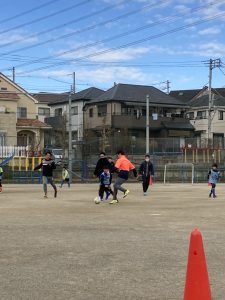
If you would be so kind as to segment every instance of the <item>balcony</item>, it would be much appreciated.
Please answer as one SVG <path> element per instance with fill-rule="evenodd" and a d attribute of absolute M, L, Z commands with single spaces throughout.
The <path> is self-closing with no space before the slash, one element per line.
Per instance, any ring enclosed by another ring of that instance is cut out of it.
<path fill-rule="evenodd" d="M 53 129 L 58 130 L 63 130 L 61 129 L 65 127 L 65 117 L 63 116 L 56 116 L 52 117 L 49 117 L 45 118 L 45 123 L 46 123 L 52 126 Z"/>
<path fill-rule="evenodd" d="M 112 127 L 117 128 L 138 129 L 144 129 L 146 126 L 146 117 L 141 115 L 138 119 L 136 116 L 130 115 L 113 115 L 112 118 Z M 190 126 L 190 121 L 182 117 L 158 117 L 157 121 L 152 119 L 154 118 L 150 117 L 149 120 L 149 125 L 152 131 L 153 130 L 158 130 L 163 129 L 163 128 L 172 126 L 172 128 L 175 128 L 180 129 L 180 127 L 184 127 L 187 126 L 190 130 L 189 124 Z"/>

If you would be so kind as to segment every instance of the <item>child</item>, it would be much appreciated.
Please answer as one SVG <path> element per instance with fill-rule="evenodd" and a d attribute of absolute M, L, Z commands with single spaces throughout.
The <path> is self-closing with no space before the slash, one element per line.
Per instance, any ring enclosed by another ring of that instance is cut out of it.
<path fill-rule="evenodd" d="M 108 166 L 104 166 L 103 169 L 103 171 L 100 176 L 99 196 L 99 200 L 103 201 L 104 192 L 106 192 L 106 201 L 111 193 L 112 195 L 113 193 L 113 192 L 111 188 L 112 175 L 111 174 Z"/>
<path fill-rule="evenodd" d="M 56 199 L 57 195 L 57 189 L 53 179 L 53 170 L 56 169 L 56 165 L 53 159 L 52 158 L 51 152 L 46 152 L 45 159 L 42 160 L 41 164 L 40 164 L 33 169 L 35 170 L 42 169 L 42 175 L 44 195 L 44 198 L 47 198 L 47 183 L 50 183 L 54 190 L 54 196 Z"/>
<path fill-rule="evenodd" d="M 70 186 L 70 176 L 68 171 L 66 167 L 67 166 L 64 166 L 62 172 L 62 179 L 60 187 L 61 189 L 63 185 L 66 181 L 68 185 L 69 188 Z"/>
<path fill-rule="evenodd" d="M 142 181 L 144 197 L 145 196 L 147 195 L 147 191 L 149 187 L 150 180 L 150 176 L 154 176 L 154 169 L 153 165 L 150 160 L 150 157 L 147 153 L 145 156 L 145 160 L 140 166 L 139 171 L 139 175 L 142 176 Z"/>
<path fill-rule="evenodd" d="M 0 168 L 0 193 L 1 193 L 3 189 L 2 188 L 2 180 L 3 170 L 1 166 Z"/>
<path fill-rule="evenodd" d="M 218 182 L 220 178 L 220 172 L 218 171 L 218 167 L 216 163 L 215 163 L 212 165 L 212 169 L 209 171 L 208 176 L 208 181 L 210 185 L 211 183 L 211 190 L 209 196 L 209 197 L 213 196 L 213 198 L 214 198 L 218 197 L 216 195 L 215 188 L 216 190 L 216 185 Z"/>

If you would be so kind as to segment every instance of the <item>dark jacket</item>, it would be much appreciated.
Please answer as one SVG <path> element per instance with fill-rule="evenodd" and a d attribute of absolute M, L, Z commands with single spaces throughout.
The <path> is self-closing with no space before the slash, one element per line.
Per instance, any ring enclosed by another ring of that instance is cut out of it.
<path fill-rule="evenodd" d="M 41 163 L 42 164 L 40 164 L 33 169 L 36 170 L 43 168 L 42 169 L 42 175 L 45 176 L 52 177 L 53 175 L 53 170 L 56 169 L 56 165 L 54 161 L 55 160 L 50 159 L 50 160 L 43 159 Z"/>
<path fill-rule="evenodd" d="M 139 174 L 143 176 L 141 177 L 149 177 L 150 175 L 154 175 L 154 168 L 152 163 L 151 162 L 151 161 L 148 162 L 144 161 L 140 166 L 139 170 Z"/>
<path fill-rule="evenodd" d="M 94 171 L 94 176 L 95 174 L 98 178 L 100 176 L 103 171 L 104 166 L 105 167 L 108 167 L 110 170 L 110 164 L 107 158 L 106 157 L 104 158 L 100 158 L 97 163 Z"/>

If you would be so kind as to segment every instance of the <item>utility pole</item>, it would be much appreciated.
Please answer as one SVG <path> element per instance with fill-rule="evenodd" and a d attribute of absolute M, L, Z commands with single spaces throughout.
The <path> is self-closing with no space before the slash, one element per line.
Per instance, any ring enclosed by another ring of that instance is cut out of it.
<path fill-rule="evenodd" d="M 74 95 L 76 91 L 75 80 L 75 72 L 73 72 L 73 93 Z"/>
<path fill-rule="evenodd" d="M 13 82 L 15 82 L 15 68 L 14 66 L 12 70 L 13 76 Z"/>
<path fill-rule="evenodd" d="M 72 104 L 72 94 L 75 94 L 75 72 L 73 72 L 73 83 L 71 87 L 71 91 L 69 93 L 69 100 L 68 123 L 68 154 L 69 166 L 70 182 L 72 182 L 72 163 L 73 159 L 72 142 L 72 116 L 71 112 Z"/>
<path fill-rule="evenodd" d="M 72 122 L 71 118 L 72 114 L 71 113 L 72 101 L 71 97 L 72 99 L 71 90 L 69 93 L 69 100 L 68 98 L 69 103 L 68 120 L 68 154 L 69 170 L 70 178 L 70 182 L 72 182 Z"/>
<path fill-rule="evenodd" d="M 166 82 L 167 88 L 166 86 L 167 92 L 168 95 L 170 92 L 170 83 L 171 83 L 168 79 Z"/>
<path fill-rule="evenodd" d="M 150 100 L 149 95 L 146 95 L 146 154 L 149 154 L 149 128 L 150 130 L 149 125 L 149 98 Z"/>
<path fill-rule="evenodd" d="M 212 132 L 211 128 L 212 122 L 213 117 L 212 116 L 213 105 L 212 94 L 212 70 L 217 67 L 220 68 L 221 66 L 221 60 L 219 59 L 210 59 L 209 62 L 209 96 L 208 113 L 208 130 L 207 134 L 208 138 L 208 147 L 210 144 L 210 139 L 212 139 Z"/>

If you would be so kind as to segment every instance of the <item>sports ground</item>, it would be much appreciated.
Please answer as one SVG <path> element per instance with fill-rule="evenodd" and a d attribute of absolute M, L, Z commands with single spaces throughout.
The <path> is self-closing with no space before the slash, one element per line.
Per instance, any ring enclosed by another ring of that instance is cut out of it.
<path fill-rule="evenodd" d="M 183 297 L 190 233 L 197 226 L 202 232 L 213 298 L 214 300 L 225 299 L 225 184 L 219 184 L 217 190 L 218 198 L 209 200 L 207 184 L 199 184 L 192 186 L 188 184 L 174 184 L 168 185 L 154 184 L 151 193 L 147 197 L 143 197 L 140 183 L 126 184 L 130 191 L 130 195 L 118 204 L 110 205 L 106 202 L 96 205 L 93 200 L 98 188 L 97 184 L 75 184 L 69 189 L 65 186 L 58 194 L 58 198 L 54 199 L 51 187 L 49 187 L 49 198 L 44 200 L 41 185 L 4 185 L 4 191 L 0 196 L 0 299 L 21 300 L 63 299 L 90 300 L 144 299 L 157 300 L 179 300 Z"/>

